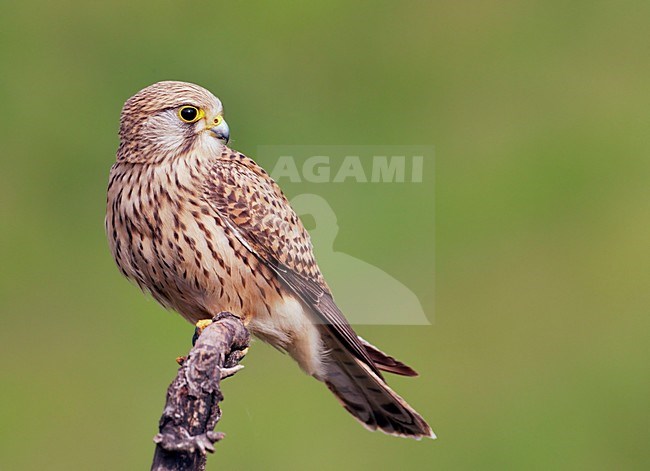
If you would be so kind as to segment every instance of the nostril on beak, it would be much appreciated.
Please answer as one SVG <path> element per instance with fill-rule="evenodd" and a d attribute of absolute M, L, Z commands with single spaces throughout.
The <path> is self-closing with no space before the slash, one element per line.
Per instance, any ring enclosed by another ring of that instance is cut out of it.
<path fill-rule="evenodd" d="M 222 119 L 215 119 L 215 126 L 210 129 L 217 138 L 222 140 L 228 143 L 229 139 L 229 128 L 226 122 Z"/>

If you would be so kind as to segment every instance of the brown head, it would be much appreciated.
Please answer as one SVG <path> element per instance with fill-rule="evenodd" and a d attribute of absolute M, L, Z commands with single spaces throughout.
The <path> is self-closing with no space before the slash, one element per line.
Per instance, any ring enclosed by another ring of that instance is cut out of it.
<path fill-rule="evenodd" d="M 207 155 L 221 152 L 229 138 L 229 129 L 223 117 L 223 108 L 220 100 L 207 90 L 197 85 L 185 82 L 163 81 L 154 84 L 142 90 L 126 101 L 122 110 L 120 121 L 120 145 L 116 160 L 134 163 L 156 163 L 195 151 Z"/>

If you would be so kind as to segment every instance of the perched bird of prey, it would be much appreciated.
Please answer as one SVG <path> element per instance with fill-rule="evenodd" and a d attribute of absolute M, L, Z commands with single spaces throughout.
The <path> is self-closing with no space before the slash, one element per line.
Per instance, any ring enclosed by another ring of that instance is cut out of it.
<path fill-rule="evenodd" d="M 223 310 L 239 315 L 252 334 L 292 356 L 306 373 L 325 383 L 346 409 L 368 429 L 411 438 L 436 437 L 425 420 L 386 384 L 381 371 L 408 376 L 416 375 L 415 371 L 357 336 L 337 306 L 314 258 L 309 235 L 278 186 L 265 171 L 251 159 L 227 147 L 229 132 L 220 100 L 203 88 L 190 83 L 167 81 L 154 84 L 137 93 L 126 102 L 121 113 L 117 159 L 111 170 L 107 199 L 106 229 L 111 251 L 121 272 L 166 307 L 175 310 L 192 323 L 211 318 Z"/>

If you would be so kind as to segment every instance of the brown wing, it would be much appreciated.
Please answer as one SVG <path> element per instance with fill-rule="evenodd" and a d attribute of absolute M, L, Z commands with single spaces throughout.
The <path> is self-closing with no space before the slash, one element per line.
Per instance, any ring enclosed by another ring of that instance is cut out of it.
<path fill-rule="evenodd" d="M 281 280 L 314 310 L 334 336 L 351 352 L 370 367 L 375 373 L 381 376 L 365 348 L 335 303 L 314 258 L 311 241 L 307 232 L 279 187 L 262 168 L 252 160 L 238 153 L 223 156 L 214 164 L 206 190 L 206 199 L 225 221 L 242 244 L 276 273 Z"/>

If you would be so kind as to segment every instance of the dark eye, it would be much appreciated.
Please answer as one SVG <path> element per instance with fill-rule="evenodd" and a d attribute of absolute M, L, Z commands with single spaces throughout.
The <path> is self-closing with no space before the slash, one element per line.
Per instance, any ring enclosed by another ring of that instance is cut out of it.
<path fill-rule="evenodd" d="M 179 111 L 179 116 L 181 120 L 187 123 L 192 123 L 198 120 L 201 116 L 200 110 L 193 106 L 182 106 Z"/>

